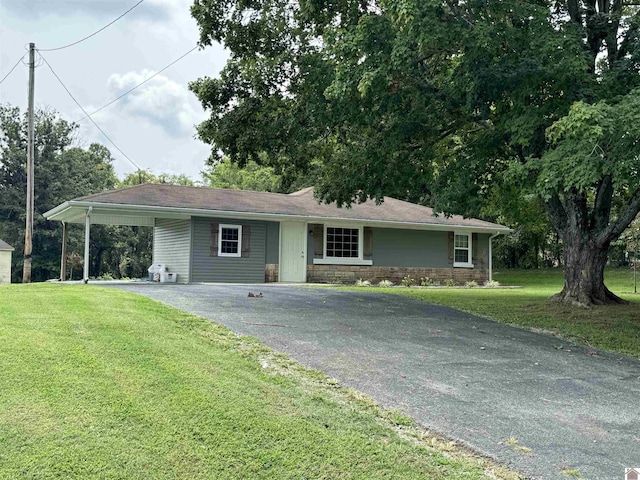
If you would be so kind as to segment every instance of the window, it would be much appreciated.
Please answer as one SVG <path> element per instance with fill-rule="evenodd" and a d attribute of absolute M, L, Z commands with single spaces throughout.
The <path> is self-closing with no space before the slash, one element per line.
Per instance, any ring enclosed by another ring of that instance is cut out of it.
<path fill-rule="evenodd" d="M 220 224 L 219 229 L 220 235 L 218 245 L 218 256 L 240 257 L 241 253 L 242 225 L 230 225 Z"/>
<path fill-rule="evenodd" d="M 454 236 L 454 267 L 473 267 L 471 254 L 472 248 L 471 234 L 461 233 L 463 234 L 457 233 Z"/>
<path fill-rule="evenodd" d="M 354 228 L 327 227 L 326 232 L 326 253 L 325 257 L 338 258 L 360 258 L 360 229 Z"/>
<path fill-rule="evenodd" d="M 317 224 L 310 232 L 314 239 L 314 253 L 313 264 L 324 265 L 372 265 L 371 252 L 371 228 L 361 226 L 348 228 L 344 227 L 337 227 Z"/>

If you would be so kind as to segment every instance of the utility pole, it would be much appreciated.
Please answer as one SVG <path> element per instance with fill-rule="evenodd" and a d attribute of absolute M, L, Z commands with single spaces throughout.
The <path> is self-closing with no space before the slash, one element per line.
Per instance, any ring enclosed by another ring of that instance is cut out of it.
<path fill-rule="evenodd" d="M 35 43 L 29 43 L 29 73 L 28 96 L 28 130 L 27 163 L 26 167 L 27 179 L 26 222 L 23 273 L 23 283 L 31 283 L 32 257 L 32 248 L 34 205 L 34 118 L 34 84 L 35 62 Z"/>

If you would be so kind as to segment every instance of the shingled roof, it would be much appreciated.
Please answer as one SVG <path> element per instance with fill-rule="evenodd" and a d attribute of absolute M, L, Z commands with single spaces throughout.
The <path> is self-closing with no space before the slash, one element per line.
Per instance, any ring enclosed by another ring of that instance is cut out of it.
<path fill-rule="evenodd" d="M 442 215 L 436 216 L 430 208 L 388 197 L 379 206 L 373 201 L 353 205 L 349 208 L 338 208 L 336 204 L 322 204 L 314 197 L 313 188 L 307 188 L 291 194 L 284 194 L 239 190 L 157 184 L 144 184 L 78 198 L 67 202 L 44 214 L 47 218 L 54 217 L 58 210 L 65 206 L 107 206 L 131 208 L 135 206 L 163 209 L 206 212 L 208 216 L 223 213 L 227 216 L 231 213 L 259 215 L 305 218 L 312 220 L 355 220 L 362 221 L 474 228 L 483 230 L 508 231 L 507 227 L 497 224 L 476 219 L 467 219 L 456 215 L 448 217 Z"/>

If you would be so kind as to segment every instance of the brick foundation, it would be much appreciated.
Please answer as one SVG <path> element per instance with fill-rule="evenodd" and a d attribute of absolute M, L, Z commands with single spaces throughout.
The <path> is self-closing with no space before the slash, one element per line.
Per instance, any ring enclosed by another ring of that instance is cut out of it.
<path fill-rule="evenodd" d="M 279 269 L 279 265 L 277 264 L 265 264 L 265 283 L 273 283 L 278 282 Z"/>
<path fill-rule="evenodd" d="M 419 283 L 421 278 L 428 277 L 432 280 L 443 282 L 448 279 L 453 279 L 458 285 L 473 280 L 480 284 L 488 280 L 488 270 L 484 269 L 450 268 L 389 267 L 379 266 L 326 265 L 325 265 L 307 265 L 307 283 L 333 283 L 352 284 L 359 279 L 368 280 L 374 284 L 386 279 L 398 285 L 405 276 L 409 276 Z"/>

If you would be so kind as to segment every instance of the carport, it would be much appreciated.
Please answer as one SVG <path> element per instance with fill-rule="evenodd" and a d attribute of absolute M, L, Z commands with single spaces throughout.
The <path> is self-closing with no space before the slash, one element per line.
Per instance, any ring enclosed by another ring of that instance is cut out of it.
<path fill-rule="evenodd" d="M 45 219 L 61 221 L 63 230 L 62 243 L 60 280 L 64 282 L 66 269 L 66 250 L 69 224 L 84 224 L 84 248 L 83 271 L 83 280 L 86 284 L 89 279 L 90 252 L 89 252 L 91 229 L 91 225 L 117 225 L 154 227 L 155 217 L 161 212 L 147 211 L 122 209 L 112 205 L 78 201 L 68 201 L 45 213 Z"/>

